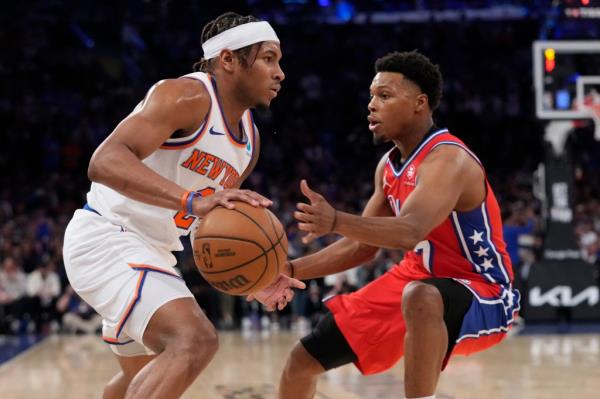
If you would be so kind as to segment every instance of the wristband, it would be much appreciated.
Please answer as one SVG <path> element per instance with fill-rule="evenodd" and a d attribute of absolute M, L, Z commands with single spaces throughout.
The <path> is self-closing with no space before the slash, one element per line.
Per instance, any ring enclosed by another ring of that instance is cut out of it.
<path fill-rule="evenodd" d="M 198 197 L 202 197 L 202 194 L 200 192 L 188 191 L 182 195 L 181 200 L 182 207 L 185 212 L 190 215 L 193 215 L 193 202 L 194 198 Z"/>
<path fill-rule="evenodd" d="M 199 192 L 190 192 L 190 194 L 187 199 L 186 208 L 187 213 L 191 215 L 193 215 L 193 202 L 194 198 L 198 197 L 202 197 L 202 194 Z"/>
<path fill-rule="evenodd" d="M 187 191 L 183 193 L 180 199 L 181 207 L 182 210 L 187 211 L 187 201 L 189 197 L 193 192 L 194 191 Z"/>

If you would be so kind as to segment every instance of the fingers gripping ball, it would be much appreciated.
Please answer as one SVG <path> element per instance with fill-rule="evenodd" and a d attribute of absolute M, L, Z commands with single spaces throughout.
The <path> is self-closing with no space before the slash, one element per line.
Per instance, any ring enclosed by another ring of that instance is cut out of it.
<path fill-rule="evenodd" d="M 272 283 L 283 269 L 287 259 L 288 241 L 282 223 L 266 208 L 252 206 L 244 202 L 234 202 L 235 208 L 230 210 L 222 207 L 215 208 L 203 218 L 194 234 L 193 241 L 193 252 L 196 265 L 203 277 L 215 288 L 225 293 L 233 295 L 247 295 L 261 290 Z"/>

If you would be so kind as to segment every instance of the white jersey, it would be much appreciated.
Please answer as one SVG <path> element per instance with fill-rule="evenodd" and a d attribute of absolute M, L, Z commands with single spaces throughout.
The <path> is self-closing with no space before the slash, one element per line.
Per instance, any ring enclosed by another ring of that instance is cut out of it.
<path fill-rule="evenodd" d="M 205 120 L 197 131 L 186 137 L 169 139 L 142 162 L 159 174 L 188 190 L 199 191 L 204 195 L 209 195 L 216 191 L 233 187 L 249 165 L 254 151 L 255 137 L 258 133 L 249 110 L 244 112 L 239 128 L 243 133 L 243 140 L 238 140 L 229 129 L 225 120 L 214 79 L 206 73 L 197 72 L 184 76 L 201 81 L 210 95 L 211 104 Z M 197 218 L 182 211 L 176 211 L 151 205 L 131 199 L 104 185 L 93 182 L 87 196 L 88 205 L 111 222 L 140 235 L 153 246 L 169 251 L 183 250 L 179 237 L 188 234 Z"/>

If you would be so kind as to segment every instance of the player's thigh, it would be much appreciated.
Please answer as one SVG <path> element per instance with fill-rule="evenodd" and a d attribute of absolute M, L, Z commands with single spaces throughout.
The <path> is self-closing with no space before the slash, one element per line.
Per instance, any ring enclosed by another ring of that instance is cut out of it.
<path fill-rule="evenodd" d="M 175 296 L 192 296 L 175 269 L 172 255 L 150 245 L 137 234 L 123 230 L 97 214 L 83 210 L 78 210 L 68 226 L 63 250 L 65 267 L 71 286 L 83 300 L 93 307 L 95 311 L 103 317 L 105 327 L 114 325 L 116 335 L 129 324 L 130 313 L 142 308 L 148 311 Z M 169 283 L 168 287 L 161 286 L 159 282 L 149 281 L 160 275 L 165 280 L 179 280 L 179 283 Z M 117 336 L 108 336 L 109 340 L 116 340 Z M 137 334 L 128 334 L 137 341 Z"/>
<path fill-rule="evenodd" d="M 191 349 L 199 349 L 203 351 L 215 351 L 218 344 L 218 339 L 215 327 L 209 320 L 199 306 L 193 297 L 191 298 L 187 297 L 175 299 L 164 304 L 157 310 L 153 314 L 145 329 L 143 336 L 144 345 L 148 347 L 156 353 L 160 353 L 168 347 L 188 347 Z"/>
<path fill-rule="evenodd" d="M 446 278 L 427 278 L 419 282 L 436 287 L 440 294 L 442 299 L 444 310 L 443 317 L 448 333 L 448 354 L 452 352 L 453 348 L 461 330 L 466 313 L 471 308 L 473 300 L 473 294 L 466 287 L 452 279 Z"/>
<path fill-rule="evenodd" d="M 315 374 L 351 363 L 357 361 L 357 356 L 352 349 L 337 325 L 332 313 L 327 312 L 319 322 L 312 332 L 301 339 L 300 343 L 292 350 L 291 356 L 292 360 L 298 367 Z"/>

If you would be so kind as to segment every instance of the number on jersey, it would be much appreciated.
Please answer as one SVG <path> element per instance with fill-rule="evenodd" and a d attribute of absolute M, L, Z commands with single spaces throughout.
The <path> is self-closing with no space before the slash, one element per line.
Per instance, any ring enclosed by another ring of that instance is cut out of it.
<path fill-rule="evenodd" d="M 431 243 L 427 240 L 423 240 L 415 246 L 414 251 L 418 254 L 422 256 L 423 265 L 430 273 L 432 272 L 433 254 L 433 247 Z"/>

